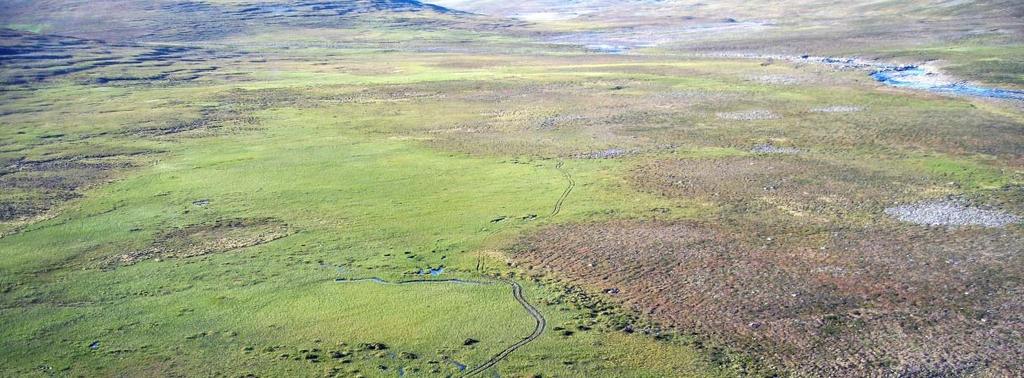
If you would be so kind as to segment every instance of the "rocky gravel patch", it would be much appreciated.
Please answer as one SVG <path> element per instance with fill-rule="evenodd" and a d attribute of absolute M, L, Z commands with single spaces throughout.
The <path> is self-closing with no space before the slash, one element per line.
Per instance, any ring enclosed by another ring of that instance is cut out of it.
<path fill-rule="evenodd" d="M 778 119 L 782 117 L 770 110 L 756 109 L 752 110 L 729 112 L 722 112 L 716 113 L 716 117 L 720 119 L 727 120 L 749 121 L 756 120 L 763 120 Z"/>
<path fill-rule="evenodd" d="M 776 146 L 769 144 L 760 144 L 753 147 L 750 151 L 751 153 L 760 154 L 783 154 L 788 155 L 797 154 L 801 152 L 801 150 L 793 147 L 782 147 Z"/>
<path fill-rule="evenodd" d="M 793 76 L 781 75 L 762 75 L 758 76 L 753 76 L 749 78 L 749 80 L 763 84 L 774 85 L 796 85 L 802 83 L 802 80 L 798 78 Z"/>
<path fill-rule="evenodd" d="M 842 113 L 859 112 L 863 110 L 863 108 L 858 106 L 838 105 L 834 105 L 832 106 L 820 107 L 809 110 L 813 113 Z"/>
<path fill-rule="evenodd" d="M 956 200 L 938 200 L 886 208 L 884 213 L 901 221 L 930 226 L 978 226 L 992 228 L 1001 228 L 1013 224 L 1021 222 L 1024 218 L 996 210 L 973 207 L 962 201 Z"/>
<path fill-rule="evenodd" d="M 621 157 L 636 151 L 630 151 L 625 149 L 615 148 L 611 148 L 604 150 L 598 151 L 594 151 L 578 155 L 579 158 L 588 159 L 609 159 Z"/>

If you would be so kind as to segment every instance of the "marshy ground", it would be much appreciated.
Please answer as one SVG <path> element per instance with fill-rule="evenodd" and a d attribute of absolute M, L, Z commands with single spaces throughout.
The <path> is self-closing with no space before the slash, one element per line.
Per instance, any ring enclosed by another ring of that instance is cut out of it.
<path fill-rule="evenodd" d="M 1024 106 L 1016 96 L 1024 89 L 1021 9 L 1012 1 L 931 1 L 869 4 L 786 1 L 767 11 L 736 2 L 460 1 L 153 1 L 0 1 L 0 346 L 0 376 L 116 376 L 1016 376 L 1024 360 L 1022 282 L 1024 275 Z M 892 73 L 925 78 L 908 84 L 894 83 Z"/>

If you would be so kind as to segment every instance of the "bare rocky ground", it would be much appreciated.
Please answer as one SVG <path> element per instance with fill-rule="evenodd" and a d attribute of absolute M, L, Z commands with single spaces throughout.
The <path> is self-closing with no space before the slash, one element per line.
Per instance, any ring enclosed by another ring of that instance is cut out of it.
<path fill-rule="evenodd" d="M 816 113 L 848 113 L 859 112 L 863 110 L 863 108 L 859 106 L 843 105 L 831 105 L 833 106 L 820 107 L 811 109 L 811 112 Z"/>
<path fill-rule="evenodd" d="M 999 228 L 1018 223 L 1024 219 L 1019 216 L 992 209 L 986 209 L 975 207 L 955 199 L 922 202 L 886 208 L 884 213 L 901 221 L 922 225 L 939 226 L 977 226 L 995 228 Z"/>
<path fill-rule="evenodd" d="M 761 75 L 749 77 L 749 80 L 760 83 L 764 84 L 775 85 L 781 85 L 785 86 L 796 85 L 804 83 L 802 79 L 798 77 L 786 75 Z"/>
<path fill-rule="evenodd" d="M 756 154 L 779 154 L 788 155 L 797 154 L 801 152 L 801 150 L 797 148 L 791 147 L 781 147 L 770 144 L 760 144 L 753 147 L 750 151 Z"/>
<path fill-rule="evenodd" d="M 722 112 L 716 113 L 716 117 L 725 120 L 736 120 L 743 121 L 764 120 L 779 119 L 781 116 L 769 110 L 757 109 L 756 110 L 752 110 L 729 112 Z"/>

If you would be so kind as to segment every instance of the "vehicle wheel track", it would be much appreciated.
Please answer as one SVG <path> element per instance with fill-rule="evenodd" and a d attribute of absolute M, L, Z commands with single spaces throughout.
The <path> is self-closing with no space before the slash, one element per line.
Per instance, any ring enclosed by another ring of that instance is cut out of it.
<path fill-rule="evenodd" d="M 560 171 L 566 179 L 568 181 L 568 185 L 557 201 L 550 215 L 550 216 L 554 216 L 559 214 L 564 203 L 567 198 L 571 192 L 574 188 L 576 183 L 572 176 L 564 168 L 564 161 L 559 161 L 556 166 L 556 169 Z"/>
<path fill-rule="evenodd" d="M 463 376 L 468 377 L 477 375 L 487 370 L 506 358 L 513 352 L 538 338 L 546 328 L 546 320 L 541 313 L 524 298 L 522 292 L 522 288 L 516 281 L 508 280 L 513 288 L 513 296 L 536 321 L 536 325 L 533 333 L 500 352 L 487 361 L 471 370 Z M 550 216 L 554 216 L 559 214 L 565 201 L 574 188 L 576 183 L 570 173 L 564 169 L 564 161 L 559 161 L 555 167 L 564 176 L 568 183 L 566 188 L 555 203 Z"/>
<path fill-rule="evenodd" d="M 491 368 L 517 350 L 540 337 L 546 328 L 546 320 L 540 312 L 524 298 L 521 285 L 511 279 L 506 281 L 512 286 L 514 299 L 519 303 L 536 322 L 535 327 L 532 333 L 498 353 L 480 365 L 466 372 L 463 377 L 471 377 L 477 375 Z M 556 169 L 560 171 L 569 183 L 557 201 L 550 215 L 554 216 L 559 214 L 565 201 L 574 188 L 576 183 L 572 176 L 564 168 L 564 161 L 559 161 L 556 165 Z M 395 284 L 424 283 L 424 281 L 441 283 L 452 281 L 416 280 L 392 283 Z M 381 283 L 391 283 L 375 278 L 356 280 L 345 280 L 349 282 L 369 280 Z M 478 257 L 477 270 L 481 268 L 481 263 Z"/>
<path fill-rule="evenodd" d="M 522 347 L 535 340 L 543 333 L 546 328 L 546 320 L 540 312 L 525 299 L 522 292 L 522 288 L 516 281 L 508 280 L 507 282 L 512 286 L 514 299 L 536 320 L 535 329 L 530 335 L 515 343 L 504 350 L 498 353 L 487 361 L 465 373 L 464 377 L 469 377 L 477 375 L 487 370 L 506 358 L 513 352 Z"/>

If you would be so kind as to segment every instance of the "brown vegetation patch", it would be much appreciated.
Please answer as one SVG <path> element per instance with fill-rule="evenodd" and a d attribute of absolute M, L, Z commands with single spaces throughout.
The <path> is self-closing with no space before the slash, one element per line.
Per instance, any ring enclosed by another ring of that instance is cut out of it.
<path fill-rule="evenodd" d="M 1009 377 L 1024 361 L 1024 344 L 1019 343 L 1024 329 L 1024 303 L 1021 299 L 1024 262 L 1018 252 L 1024 246 L 1019 231 L 837 228 L 815 233 L 785 232 L 764 224 L 718 226 L 695 223 L 621 222 L 551 227 L 522 239 L 512 257 L 536 273 L 553 273 L 597 291 L 615 287 L 613 298 L 670 326 L 699 331 L 713 339 L 739 346 L 802 376 L 938 376 L 977 374 Z"/>
<path fill-rule="evenodd" d="M 260 122 L 258 118 L 247 113 L 233 109 L 227 110 L 213 109 L 202 111 L 200 116 L 194 118 L 170 120 L 154 126 L 147 126 L 128 129 L 125 133 L 132 136 L 158 138 L 197 136 L 207 136 L 213 133 L 220 132 L 250 130 L 256 129 Z"/>
<path fill-rule="evenodd" d="M 112 178 L 115 170 L 129 167 L 130 163 L 113 158 L 94 158 L 78 156 L 45 160 L 28 160 L 24 158 L 15 159 L 0 169 L 0 222 L 24 221 L 38 216 L 64 202 L 81 196 L 80 191 L 95 183 Z"/>
<path fill-rule="evenodd" d="M 159 235 L 150 247 L 118 256 L 112 261 L 112 265 L 130 265 L 149 258 L 185 258 L 229 251 L 266 243 L 291 235 L 288 225 L 278 220 L 269 218 L 251 219 L 239 219 L 218 220 L 212 223 L 197 224 L 164 232 Z"/>
<path fill-rule="evenodd" d="M 896 200 L 912 197 L 926 182 L 869 171 L 849 166 L 795 156 L 757 156 L 714 159 L 683 159 L 655 161 L 639 168 L 633 173 L 633 180 L 640 189 L 652 193 L 670 197 L 699 198 L 742 207 L 775 206 L 807 213 L 841 215 L 856 211 L 876 213 Z"/>

